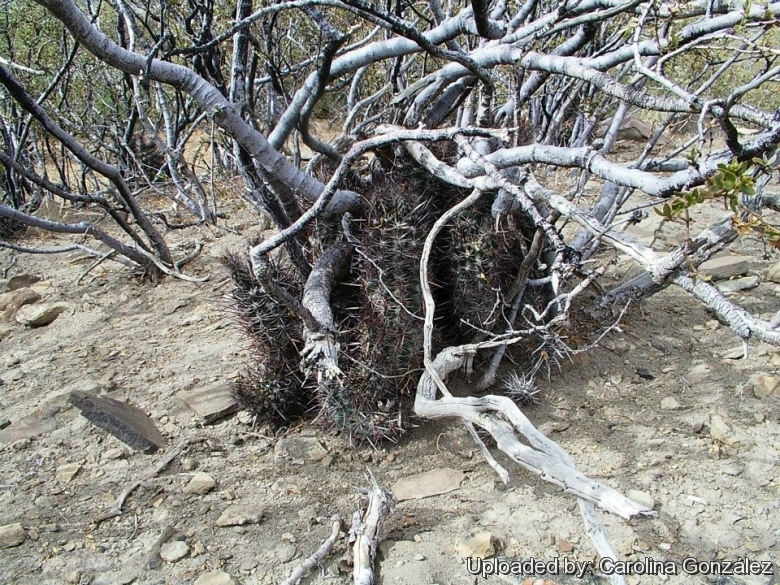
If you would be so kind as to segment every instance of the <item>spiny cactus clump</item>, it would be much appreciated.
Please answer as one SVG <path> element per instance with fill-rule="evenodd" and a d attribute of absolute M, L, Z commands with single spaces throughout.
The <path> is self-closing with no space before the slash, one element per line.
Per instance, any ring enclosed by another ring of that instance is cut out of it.
<path fill-rule="evenodd" d="M 265 292 L 255 279 L 247 260 L 235 254 L 226 254 L 221 261 L 229 269 L 234 285 L 231 295 L 233 301 L 232 306 L 237 320 L 251 343 L 250 347 L 254 362 L 245 369 L 235 388 L 238 400 L 244 407 L 259 415 L 261 422 L 277 426 L 303 414 L 313 403 L 313 390 L 306 385 L 300 370 L 300 351 L 303 347 L 300 320 Z M 269 273 L 282 286 L 287 287 L 290 293 L 300 298 L 304 285 L 293 271 L 283 269 L 271 264 Z"/>
<path fill-rule="evenodd" d="M 517 403 L 522 406 L 526 406 L 539 403 L 539 395 L 540 391 L 536 385 L 533 373 L 523 372 L 519 374 L 515 371 L 511 371 L 504 382 L 504 389 L 508 397 Z"/>
<path fill-rule="evenodd" d="M 408 407 L 423 368 L 423 338 L 424 302 L 418 273 L 425 241 L 434 223 L 467 193 L 444 184 L 402 157 L 395 157 L 385 173 L 376 176 L 366 197 L 366 213 L 351 221 L 348 242 L 354 246 L 348 277 L 331 294 L 331 304 L 338 332 L 340 375 L 315 382 L 313 375 L 306 382 L 300 372 L 302 341 L 300 319 L 267 295 L 255 281 L 247 263 L 234 255 L 225 259 L 236 285 L 233 294 L 240 320 L 252 340 L 258 364 L 248 370 L 238 393 L 244 406 L 259 413 L 262 420 L 282 422 L 312 406 L 320 411 L 316 421 L 327 428 L 346 431 L 351 438 L 375 443 L 398 436 L 406 424 Z M 491 198 L 486 196 L 481 204 L 453 220 L 437 237 L 429 262 L 429 277 L 436 306 L 433 352 L 447 345 L 472 341 L 475 330 L 461 321 L 486 329 L 502 328 L 511 283 L 523 258 L 523 235 L 508 227 L 497 231 L 491 212 Z M 335 225 L 324 223 L 311 231 L 311 250 L 321 251 L 344 237 Z M 299 300 L 303 292 L 302 278 L 274 266 L 271 277 Z"/>
<path fill-rule="evenodd" d="M 433 179 L 412 167 L 382 177 L 367 196 L 367 214 L 354 223 L 352 232 L 355 249 L 352 257 L 351 278 L 346 287 L 352 303 L 336 302 L 334 309 L 339 325 L 341 349 L 340 366 L 344 374 L 340 380 L 332 380 L 320 387 L 318 399 L 322 413 L 320 419 L 326 425 L 347 430 L 352 437 L 373 442 L 396 437 L 403 429 L 405 418 L 403 414 L 404 397 L 413 393 L 422 367 L 423 345 L 423 302 L 419 279 L 419 263 L 425 239 L 433 223 L 455 198 L 447 195 Z"/>

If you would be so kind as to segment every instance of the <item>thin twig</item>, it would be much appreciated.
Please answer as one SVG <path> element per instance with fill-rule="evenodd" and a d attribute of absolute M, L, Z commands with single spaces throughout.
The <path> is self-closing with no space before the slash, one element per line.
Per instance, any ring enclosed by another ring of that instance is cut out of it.
<path fill-rule="evenodd" d="M 117 250 L 111 250 L 100 257 L 91 264 L 79 277 L 76 282 L 76 285 L 80 285 L 83 279 L 95 268 L 107 259 L 112 257 L 117 254 Z"/>
<path fill-rule="evenodd" d="M 475 189 L 468 197 L 448 210 L 435 222 L 425 240 L 420 263 L 420 282 L 424 300 L 425 311 L 424 334 L 424 362 L 425 368 L 441 392 L 446 396 L 451 395 L 433 366 L 432 350 L 433 340 L 435 304 L 428 277 L 428 266 L 434 243 L 437 235 L 450 220 L 462 211 L 476 203 L 482 195 L 482 191 Z"/>
<path fill-rule="evenodd" d="M 11 268 L 12 268 L 16 265 L 18 260 L 16 256 L 13 256 L 10 261 L 8 265 L 2 269 L 2 278 L 7 278 L 7 275 Z"/>
<path fill-rule="evenodd" d="M 164 273 L 170 276 L 189 282 L 201 283 L 206 281 L 211 277 L 209 275 L 199 278 L 186 275 L 170 268 L 152 254 L 139 248 L 138 251 L 153 263 L 158 268 Z"/>
<path fill-rule="evenodd" d="M 104 513 L 95 519 L 94 523 L 99 524 L 105 520 L 122 515 L 122 508 L 126 499 L 142 482 L 153 478 L 163 470 L 180 454 L 185 450 L 190 443 L 188 439 L 184 440 L 167 452 L 159 462 L 151 469 L 129 484 L 118 497 L 112 507 Z"/>
<path fill-rule="evenodd" d="M 343 525 L 343 521 L 340 515 L 335 515 L 331 518 L 332 524 L 332 531 L 330 535 L 317 550 L 317 551 L 295 568 L 287 579 L 280 585 L 295 585 L 318 564 L 328 555 L 338 537 Z"/>

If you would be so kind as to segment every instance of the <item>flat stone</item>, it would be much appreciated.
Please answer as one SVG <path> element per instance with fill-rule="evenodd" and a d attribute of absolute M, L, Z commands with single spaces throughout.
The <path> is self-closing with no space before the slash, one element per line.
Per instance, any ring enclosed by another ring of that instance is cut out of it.
<path fill-rule="evenodd" d="M 661 400 L 661 409 L 669 411 L 676 410 L 680 408 L 680 403 L 673 397 L 667 397 Z"/>
<path fill-rule="evenodd" d="M 41 303 L 43 304 L 27 305 L 19 309 L 15 316 L 15 320 L 20 324 L 31 327 L 41 327 L 49 325 L 61 314 L 70 308 L 69 303 Z"/>
<path fill-rule="evenodd" d="M 738 292 L 748 290 L 755 288 L 759 285 L 760 280 L 758 276 L 748 276 L 731 280 L 724 280 L 716 285 L 719 291 L 725 294 Z"/>
<path fill-rule="evenodd" d="M 0 320 L 8 321 L 14 316 L 21 307 L 39 301 L 41 297 L 29 288 L 22 288 L 9 292 L 3 293 L 0 297 Z"/>
<path fill-rule="evenodd" d="M 488 558 L 494 556 L 496 551 L 493 542 L 493 537 L 491 533 L 486 531 L 481 531 L 467 535 L 459 540 L 456 547 L 458 554 L 464 559 L 470 558 L 474 559 L 479 558 Z"/>
<path fill-rule="evenodd" d="M 189 546 L 184 542 L 175 539 L 174 541 L 168 542 L 162 545 L 160 549 L 160 556 L 165 562 L 174 563 L 184 558 L 189 552 Z"/>
<path fill-rule="evenodd" d="M 654 508 L 656 502 L 652 496 L 646 492 L 632 489 L 630 489 L 625 492 L 626 497 L 632 500 L 637 503 L 642 505 L 651 510 Z"/>
<path fill-rule="evenodd" d="M 726 351 L 721 354 L 724 359 L 729 359 L 734 360 L 739 359 L 743 359 L 746 357 L 744 347 L 740 345 L 740 346 L 730 349 Z"/>
<path fill-rule="evenodd" d="M 563 539 L 558 539 L 557 546 L 557 550 L 562 553 L 569 553 L 573 551 L 575 547 L 573 543 L 567 540 Z"/>
<path fill-rule="evenodd" d="M 264 514 L 264 509 L 260 506 L 249 504 L 238 504 L 227 507 L 216 521 L 217 526 L 223 527 L 228 526 L 239 526 L 247 524 L 255 524 L 260 522 Z"/>
<path fill-rule="evenodd" d="M 749 268 L 749 258 L 744 256 L 719 256 L 702 263 L 699 267 L 699 272 L 712 277 L 714 281 L 724 280 L 743 275 L 747 273 Z"/>
<path fill-rule="evenodd" d="M 750 379 L 750 383 L 753 389 L 753 393 L 756 398 L 766 398 L 775 392 L 780 384 L 780 378 L 763 373 L 759 373 L 751 376 Z"/>
<path fill-rule="evenodd" d="M 566 430 L 572 425 L 567 421 L 548 421 L 538 426 L 539 431 L 546 436 L 549 436 L 556 432 L 562 432 Z"/>
<path fill-rule="evenodd" d="M 0 324 L 0 341 L 2 341 L 11 335 L 11 334 L 14 330 L 13 327 L 4 324 Z"/>
<path fill-rule="evenodd" d="M 719 414 L 710 414 L 709 419 L 710 437 L 723 443 L 733 443 L 737 441 L 735 435 L 734 430 L 730 422 L 723 416 Z"/>
<path fill-rule="evenodd" d="M 780 261 L 765 270 L 763 273 L 765 279 L 771 282 L 780 284 Z"/>
<path fill-rule="evenodd" d="M 21 524 L 17 522 L 8 525 L 0 526 L 0 548 L 8 548 L 20 545 L 26 540 L 26 534 Z"/>
<path fill-rule="evenodd" d="M 209 424 L 238 410 L 239 404 L 235 397 L 232 386 L 225 383 L 220 383 L 194 390 L 178 392 L 177 396 L 202 419 L 204 423 Z"/>
<path fill-rule="evenodd" d="M 54 416 L 58 409 L 43 408 L 39 408 L 21 419 L 11 424 L 6 428 L 0 431 L 0 444 L 8 445 L 15 442 L 32 438 L 39 435 L 52 432 L 56 427 L 56 422 Z"/>
<path fill-rule="evenodd" d="M 190 494 L 195 494 L 199 495 L 206 494 L 214 488 L 216 484 L 215 480 L 208 474 L 198 471 L 193 477 L 187 485 L 183 489 L 184 492 Z"/>
<path fill-rule="evenodd" d="M 30 285 L 32 286 L 28 287 L 35 292 L 43 297 L 49 296 L 56 292 L 55 288 L 51 282 L 47 280 Z"/>
<path fill-rule="evenodd" d="M 725 465 L 721 468 L 722 473 L 732 476 L 737 476 L 741 474 L 745 469 L 744 465 L 737 463 L 733 463 Z"/>
<path fill-rule="evenodd" d="M 83 416 L 99 427 L 108 432 L 131 447 L 135 449 L 150 453 L 166 446 L 166 441 L 149 417 L 139 408 L 104 395 L 99 395 L 76 390 L 70 393 L 69 402 L 78 408 Z"/>
<path fill-rule="evenodd" d="M 101 454 L 101 460 L 114 460 L 121 459 L 127 457 L 128 453 L 126 449 L 120 448 L 113 448 L 106 451 Z"/>
<path fill-rule="evenodd" d="M 320 461 L 328 455 L 328 452 L 316 437 L 294 436 L 280 439 L 276 444 L 274 453 L 276 461 L 291 460 L 302 460 L 306 462 L 315 462 Z"/>
<path fill-rule="evenodd" d="M 81 469 L 81 465 L 77 463 L 71 463 L 59 466 L 56 470 L 55 474 L 55 478 L 59 481 L 65 483 L 70 483 L 76 475 Z"/>
<path fill-rule="evenodd" d="M 193 585 L 233 585 L 236 583 L 229 574 L 219 570 L 215 570 L 201 575 L 196 579 Z"/>
<path fill-rule="evenodd" d="M 689 370 L 685 377 L 688 382 L 695 384 L 703 381 L 710 376 L 714 369 L 713 365 L 707 364 L 700 364 L 696 366 Z"/>
<path fill-rule="evenodd" d="M 29 274 L 20 274 L 14 276 L 9 279 L 6 285 L 6 291 L 9 292 L 23 288 L 27 288 L 36 283 L 41 281 L 41 277 Z"/>
<path fill-rule="evenodd" d="M 401 479 L 390 489 L 398 502 L 411 499 L 420 499 L 447 493 L 459 488 L 466 475 L 461 471 L 449 468 L 440 468 Z"/>

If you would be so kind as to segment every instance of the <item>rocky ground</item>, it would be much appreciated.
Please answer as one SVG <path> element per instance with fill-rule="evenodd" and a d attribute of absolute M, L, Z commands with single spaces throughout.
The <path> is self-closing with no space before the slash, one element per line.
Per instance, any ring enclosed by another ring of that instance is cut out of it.
<path fill-rule="evenodd" d="M 274 438 L 239 411 L 207 425 L 182 399 L 189 392 L 215 392 L 236 377 L 248 355 L 227 311 L 228 278 L 217 258 L 227 249 L 240 249 L 260 231 L 236 204 L 222 229 L 171 233 L 172 241 L 199 238 L 205 250 L 187 269 L 188 275 L 210 277 L 202 284 L 168 278 L 158 285 L 134 281 L 117 265 L 103 263 L 81 278 L 90 262 L 68 256 L 20 257 L 5 279 L 24 274 L 41 278 L 13 298 L 35 300 L 21 308 L 7 306 L 0 329 L 0 419 L 7 427 L 0 432 L 0 582 L 18 584 L 253 584 L 279 583 L 329 535 L 334 513 L 350 520 L 358 506 L 367 468 L 400 499 L 384 530 L 377 566 L 379 585 L 605 582 L 589 573 L 581 581 L 563 569 L 596 559 L 573 497 L 499 457 L 513 477 L 505 486 L 481 457 L 466 429 L 458 422 L 424 423 L 406 433 L 398 445 L 351 447 L 342 437 L 323 434 L 306 423 Z M 653 506 L 657 517 L 630 521 L 600 514 L 621 561 L 637 562 L 627 580 L 631 584 L 741 583 L 767 585 L 773 577 L 755 574 L 719 579 L 710 561 L 767 561 L 774 572 L 780 534 L 779 352 L 767 345 L 750 342 L 748 358 L 742 360 L 740 339 L 681 291 L 667 290 L 628 312 L 622 324 L 597 347 L 540 381 L 542 402 L 526 410 L 536 425 L 562 445 L 585 474 Z M 103 392 L 143 409 L 163 435 L 166 447 L 153 455 L 134 450 L 84 418 L 67 400 L 72 391 Z M 730 287 L 757 286 L 729 294 L 751 311 L 771 317 L 780 307 L 780 271 L 772 258 L 763 260 L 761 244 L 750 240 L 732 245 L 726 264 L 736 276 L 755 276 L 754 281 L 728 281 Z M 464 557 L 473 553 L 516 561 L 545 561 L 531 573 L 486 578 L 470 575 Z M 348 583 L 345 538 L 303 583 Z M 165 451 L 187 439 L 188 444 L 163 471 L 146 479 L 126 498 L 120 515 L 97 523 L 124 489 L 155 467 Z M 630 262 L 618 257 L 614 282 L 633 274 Z M 31 326 L 32 320 L 44 308 L 54 317 L 49 325 Z M 667 574 L 658 574 L 650 562 L 663 561 Z M 0 267 L 9 265 L 12 253 L 1 251 Z M 653 229 L 640 225 L 637 233 L 651 238 Z"/>

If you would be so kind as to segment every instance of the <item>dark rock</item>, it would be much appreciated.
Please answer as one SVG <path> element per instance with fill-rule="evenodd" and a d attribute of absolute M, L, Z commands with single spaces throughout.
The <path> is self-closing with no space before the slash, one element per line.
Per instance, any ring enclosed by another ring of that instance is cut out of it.
<path fill-rule="evenodd" d="M 94 424 L 113 435 L 131 447 L 140 450 L 150 453 L 166 446 L 166 441 L 149 417 L 140 409 L 104 395 L 98 395 L 80 391 L 72 391 L 69 397 L 69 402 L 79 409 L 82 415 Z"/>

